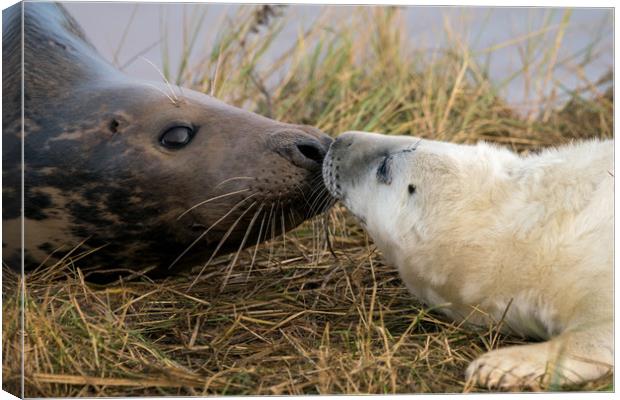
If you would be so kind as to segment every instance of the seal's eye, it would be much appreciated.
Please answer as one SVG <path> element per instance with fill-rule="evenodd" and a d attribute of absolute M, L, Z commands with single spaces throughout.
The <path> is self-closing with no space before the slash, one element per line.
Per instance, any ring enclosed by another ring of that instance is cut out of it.
<path fill-rule="evenodd" d="M 177 149 L 182 147 L 188 144 L 191 140 L 194 134 L 193 130 L 191 128 L 183 126 L 176 126 L 165 131 L 160 138 L 160 142 L 164 147 L 172 149 Z"/>
<path fill-rule="evenodd" d="M 408 190 L 409 194 L 414 194 L 416 190 L 416 188 L 413 184 L 409 184 L 408 186 Z"/>

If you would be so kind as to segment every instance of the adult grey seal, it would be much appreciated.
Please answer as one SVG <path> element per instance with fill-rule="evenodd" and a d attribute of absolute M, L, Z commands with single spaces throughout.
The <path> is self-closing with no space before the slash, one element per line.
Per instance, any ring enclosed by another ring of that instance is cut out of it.
<path fill-rule="evenodd" d="M 82 261 L 84 266 L 95 266 L 98 270 L 111 268 L 140 269 L 151 266 L 166 274 L 188 264 L 205 261 L 218 249 L 218 254 L 237 250 L 292 228 L 321 211 L 319 198 L 326 193 L 320 178 L 322 159 L 332 139 L 315 128 L 278 122 L 226 104 L 202 93 L 162 83 L 147 82 L 129 78 L 102 58 L 67 11 L 60 4 L 24 2 L 3 11 L 3 243 L 4 263 L 15 268 L 21 267 L 21 196 L 24 200 L 24 263 L 26 269 L 53 262 L 80 244 L 80 250 L 98 249 Z M 21 89 L 22 71 L 24 76 L 23 134 L 24 180 L 22 194 Z M 23 72 L 20 66 L 23 37 Z"/>

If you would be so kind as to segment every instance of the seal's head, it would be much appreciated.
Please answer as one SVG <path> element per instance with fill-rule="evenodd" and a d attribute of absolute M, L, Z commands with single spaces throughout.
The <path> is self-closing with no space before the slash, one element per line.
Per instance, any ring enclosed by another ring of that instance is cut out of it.
<path fill-rule="evenodd" d="M 332 195 L 340 200 L 361 222 L 388 257 L 405 257 L 413 255 L 410 250 L 432 241 L 435 247 L 446 237 L 454 238 L 455 234 L 445 235 L 446 230 L 459 226 L 465 230 L 475 229 L 493 208 L 491 203 L 505 198 L 506 173 L 503 167 L 515 158 L 510 152 L 481 143 L 475 146 L 447 143 L 406 136 L 392 136 L 361 132 L 345 132 L 334 141 L 324 161 L 323 170 L 324 181 Z"/>
<path fill-rule="evenodd" d="M 62 193 L 71 192 L 71 196 L 86 207 L 73 211 L 74 227 L 86 237 L 105 238 L 108 247 L 117 247 L 117 243 L 132 243 L 120 252 L 125 257 L 148 255 L 170 266 L 204 257 L 219 247 L 218 254 L 256 243 L 260 234 L 264 239 L 288 230 L 321 211 L 327 206 L 321 179 L 321 163 L 332 139 L 312 127 L 282 123 L 233 107 L 201 93 L 162 84 L 121 81 L 117 83 L 107 82 L 86 99 L 74 104 L 76 110 L 90 109 L 88 121 L 58 121 L 57 131 L 40 144 L 46 151 L 49 166 L 55 166 L 54 179 Z M 31 189 L 34 193 L 48 193 L 52 204 L 63 204 L 48 188 L 50 177 Z M 47 205 L 43 207 L 30 207 L 29 211 L 46 216 L 55 206 Z M 48 135 L 53 125 L 51 121 L 45 124 Z M 51 153 L 58 156 L 53 162 L 49 161 Z"/>
<path fill-rule="evenodd" d="M 25 262 L 27 268 L 37 266 L 51 253 L 61 255 L 83 241 L 90 248 L 99 248 L 84 264 L 133 269 L 154 265 L 166 271 L 176 270 L 179 266 L 254 244 L 292 228 L 324 209 L 329 201 L 321 179 L 321 162 L 332 139 L 312 127 L 282 123 L 226 104 L 202 93 L 164 83 L 145 82 L 127 77 L 102 59 L 85 37 L 77 24 L 60 5 L 46 3 L 24 4 L 24 161 L 24 216 Z M 21 185 L 21 124 L 19 119 L 21 22 L 20 14 L 9 15 L 4 28 L 6 70 L 3 124 L 4 209 L 3 217 L 5 262 L 19 267 Z"/>

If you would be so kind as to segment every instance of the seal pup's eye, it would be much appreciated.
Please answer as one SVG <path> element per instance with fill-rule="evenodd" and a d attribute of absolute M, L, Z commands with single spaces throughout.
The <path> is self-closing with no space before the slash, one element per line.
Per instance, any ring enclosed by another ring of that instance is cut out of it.
<path fill-rule="evenodd" d="M 191 140 L 194 134 L 193 130 L 191 128 L 183 126 L 176 126 L 171 128 L 164 132 L 160 138 L 161 145 L 167 148 L 173 149 L 177 149 L 182 147 L 188 144 Z"/>
<path fill-rule="evenodd" d="M 416 188 L 413 184 L 409 184 L 408 186 L 408 190 L 409 194 L 414 194 L 416 190 Z"/>

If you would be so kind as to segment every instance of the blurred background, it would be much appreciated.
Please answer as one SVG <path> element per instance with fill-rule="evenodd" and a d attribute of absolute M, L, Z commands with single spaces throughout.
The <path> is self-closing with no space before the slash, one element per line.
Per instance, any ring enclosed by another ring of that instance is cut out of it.
<path fill-rule="evenodd" d="M 499 92 L 512 106 L 528 109 L 541 96 L 548 96 L 553 89 L 569 92 L 600 80 L 613 66 L 613 16 L 611 8 L 590 8 L 568 9 L 564 8 L 466 7 L 412 7 L 399 7 L 401 23 L 408 45 L 418 56 L 432 58 L 435 54 L 459 45 L 467 48 L 473 58 L 483 65 L 491 80 L 497 84 Z M 204 55 L 209 55 L 225 28 L 234 29 L 236 16 L 242 6 L 235 4 L 128 3 L 64 3 L 67 8 L 83 27 L 87 35 L 106 58 L 133 76 L 148 79 L 160 79 L 159 73 L 140 57 L 145 57 L 171 76 L 176 77 L 185 57 L 190 65 L 198 63 Z M 284 7 L 274 7 L 276 15 L 267 14 L 265 24 L 270 17 L 279 19 L 278 33 L 262 56 L 263 66 L 273 62 L 295 43 L 303 33 L 318 23 L 327 31 L 354 23 L 354 11 L 371 13 L 378 7 L 291 5 Z M 557 85 L 534 82 L 537 73 L 562 84 Z"/>

